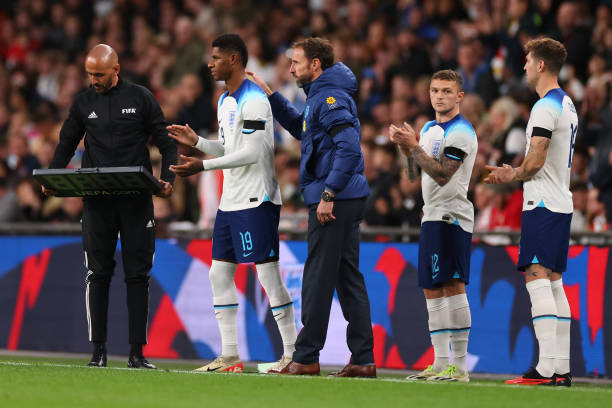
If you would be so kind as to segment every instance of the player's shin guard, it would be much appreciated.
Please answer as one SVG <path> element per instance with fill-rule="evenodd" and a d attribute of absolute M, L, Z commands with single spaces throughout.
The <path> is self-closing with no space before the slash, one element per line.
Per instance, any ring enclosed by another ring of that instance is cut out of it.
<path fill-rule="evenodd" d="M 281 337 L 283 342 L 284 356 L 291 357 L 295 351 L 296 329 L 293 304 L 285 284 L 283 283 L 279 261 L 269 262 L 256 265 L 259 280 L 268 296 L 273 315 L 277 323 Z"/>
<path fill-rule="evenodd" d="M 435 357 L 433 367 L 435 371 L 440 372 L 444 370 L 449 361 L 449 330 L 448 299 L 442 296 L 441 298 L 427 299 L 426 300 L 429 317 L 429 327 L 432 345 L 434 349 L 434 353 Z"/>
<path fill-rule="evenodd" d="M 234 278 L 237 264 L 213 260 L 209 273 L 210 280 L 212 289 L 215 315 L 217 319 L 222 342 L 222 356 L 227 357 L 238 356 L 238 347 L 236 317 L 238 306 L 238 298 Z"/>
<path fill-rule="evenodd" d="M 448 305 L 450 320 L 450 340 L 453 362 L 459 372 L 463 373 L 467 372 L 466 361 L 469 334 L 471 326 L 471 315 L 467 295 L 465 293 L 448 297 Z"/>
<path fill-rule="evenodd" d="M 543 377 L 550 377 L 554 374 L 557 320 L 557 310 L 551 287 L 551 282 L 547 279 L 537 279 L 526 284 L 527 289 L 530 296 L 532 307 L 532 314 L 534 329 L 539 345 L 539 360 L 536 369 Z"/>
<path fill-rule="evenodd" d="M 555 361 L 555 373 L 561 375 L 566 374 L 570 372 L 570 335 L 571 313 L 569 304 L 563 286 L 562 280 L 560 279 L 555 281 L 551 281 L 551 286 L 557 310 L 556 346 Z"/>

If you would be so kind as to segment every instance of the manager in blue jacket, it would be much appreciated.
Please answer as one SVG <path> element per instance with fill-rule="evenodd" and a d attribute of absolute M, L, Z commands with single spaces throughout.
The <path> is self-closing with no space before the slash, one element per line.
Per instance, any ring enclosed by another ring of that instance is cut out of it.
<path fill-rule="evenodd" d="M 298 336 L 292 362 L 282 370 L 282 374 L 319 375 L 319 353 L 325 342 L 334 290 L 336 290 L 344 316 L 348 322 L 347 343 L 352 354 L 349 364 L 340 371 L 329 375 L 344 377 L 376 377 L 373 353 L 373 339 L 369 301 L 363 276 L 359 270 L 359 225 L 362 221 L 369 189 L 364 173 L 364 162 L 360 145 L 361 133 L 356 106 L 351 96 L 357 91 L 357 79 L 349 68 L 341 63 L 334 64 L 334 53 L 329 41 L 319 38 L 309 38 L 294 44 L 290 71 L 307 95 L 305 110 L 301 114 L 279 92 L 274 92 L 254 73 L 248 72 L 268 95 L 275 119 L 296 138 L 301 140 L 300 188 L 309 209 L 308 236 L 308 254 L 303 275 L 301 320 L 304 326 Z"/>

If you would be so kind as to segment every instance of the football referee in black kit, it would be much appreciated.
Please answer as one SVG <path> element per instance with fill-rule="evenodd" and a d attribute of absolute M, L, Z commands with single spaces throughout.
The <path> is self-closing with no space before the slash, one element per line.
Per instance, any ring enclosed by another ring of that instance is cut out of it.
<path fill-rule="evenodd" d="M 90 51 L 85 62 L 85 68 L 91 82 L 91 87 L 77 95 L 60 132 L 60 140 L 49 168 L 64 168 L 72 157 L 81 139 L 85 136 L 85 147 L 81 167 L 145 166 L 151 172 L 151 166 L 147 144 L 149 136 L 162 154 L 161 190 L 156 195 L 169 198 L 173 191 L 174 174 L 169 171 L 169 165 L 177 163 L 177 149 L 174 141 L 168 137 L 163 112 L 149 90 L 120 78 L 117 53 L 108 45 L 98 44 Z M 94 344 L 94 351 L 89 366 L 106 367 L 107 317 L 110 281 L 115 267 L 114 255 L 119 233 L 122 245 L 122 257 L 127 288 L 127 302 L 129 321 L 129 342 L 131 346 L 128 368 L 156 368 L 143 357 L 142 348 L 147 342 L 149 272 L 152 267 L 155 247 L 155 228 L 152 199 L 149 193 L 129 196 L 91 197 L 84 199 L 82 230 L 86 275 L 86 302 L 89 338 Z M 44 194 L 54 193 L 43 187 Z"/>

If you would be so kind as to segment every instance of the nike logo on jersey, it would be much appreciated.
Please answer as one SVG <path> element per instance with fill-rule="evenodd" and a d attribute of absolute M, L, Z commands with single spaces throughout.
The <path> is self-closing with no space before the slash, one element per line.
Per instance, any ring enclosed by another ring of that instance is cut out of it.
<path fill-rule="evenodd" d="M 88 119 L 94 119 L 98 118 L 97 113 L 96 115 L 95 111 L 93 111 L 89 114 Z"/>
<path fill-rule="evenodd" d="M 275 318 L 281 315 L 283 313 L 276 313 L 278 314 L 273 314 L 274 319 Z"/>
<path fill-rule="evenodd" d="M 122 110 L 122 114 L 136 113 L 136 108 L 123 108 Z"/>
<path fill-rule="evenodd" d="M 251 252 L 245 253 L 243 253 L 243 257 L 247 257 L 251 255 L 253 252 L 252 250 Z"/>

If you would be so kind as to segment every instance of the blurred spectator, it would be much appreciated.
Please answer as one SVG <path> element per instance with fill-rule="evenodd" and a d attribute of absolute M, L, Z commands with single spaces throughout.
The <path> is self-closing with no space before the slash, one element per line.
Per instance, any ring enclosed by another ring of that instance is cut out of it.
<path fill-rule="evenodd" d="M 54 222 L 80 222 L 82 216 L 83 204 L 83 200 L 77 197 L 65 197 L 61 199 L 60 208 L 55 212 L 48 217 L 48 220 Z"/>
<path fill-rule="evenodd" d="M 7 171 L 6 167 L 2 161 L 0 161 L 0 222 L 7 222 L 16 221 L 19 217 L 19 213 L 20 213 L 18 200 L 15 192 L 8 184 Z"/>
<path fill-rule="evenodd" d="M 581 232 L 589 230 L 587 220 L 587 213 L 588 191 L 589 193 L 588 185 L 582 181 L 578 181 L 570 184 L 570 191 L 572 192 L 573 208 L 574 208 L 570 228 L 571 232 Z"/>
<path fill-rule="evenodd" d="M 364 221 L 369 225 L 377 225 L 396 226 L 401 225 L 403 221 L 401 217 L 402 200 L 392 196 L 392 190 L 397 188 L 397 171 L 395 164 L 398 154 L 398 150 L 394 144 L 389 143 L 382 145 L 374 144 L 367 154 L 368 158 L 366 164 L 370 168 L 366 170 L 366 175 L 370 188 L 370 195 L 367 201 Z M 395 190 L 393 194 L 398 194 Z"/>
<path fill-rule="evenodd" d="M 195 34 L 193 22 L 188 16 L 179 16 L 174 23 L 174 42 L 172 47 L 174 60 L 172 66 L 169 71 L 167 83 L 171 86 L 178 84 L 183 76 L 188 73 L 197 73 L 203 64 L 205 55 L 205 47 Z"/>
<path fill-rule="evenodd" d="M 486 184 L 479 184 L 475 187 L 474 196 L 475 219 L 474 226 L 474 231 L 489 231 L 491 224 L 491 214 L 494 206 L 493 201 L 496 193 L 492 187 L 492 185 Z"/>
<path fill-rule="evenodd" d="M 490 161 L 500 165 L 503 163 L 511 164 L 516 156 L 523 156 L 526 148 L 526 141 L 525 132 L 526 124 L 520 116 L 519 108 L 512 98 L 508 97 L 503 97 L 498 99 L 494 102 L 489 110 L 488 121 L 478 129 L 478 135 L 482 138 L 489 140 L 493 145 L 492 157 Z"/>
<path fill-rule="evenodd" d="M 171 222 L 175 220 L 175 215 L 171 206 L 171 201 L 155 196 L 153 198 L 153 208 L 156 227 L 156 238 L 169 238 L 170 236 L 168 227 Z"/>
<path fill-rule="evenodd" d="M 498 92 L 498 88 L 489 66 L 486 62 L 481 52 L 480 44 L 478 40 L 471 40 L 460 45 L 457 52 L 458 69 L 456 70 L 463 76 L 463 88 L 466 93 L 476 93 L 482 98 L 486 105 L 490 105 L 497 96 Z"/>
<path fill-rule="evenodd" d="M 180 79 L 179 90 L 181 101 L 183 107 L 176 118 L 176 123 L 183 125 L 188 124 L 197 133 L 201 135 L 207 135 L 210 131 L 212 126 L 213 108 L 212 110 L 211 98 L 209 94 L 204 94 L 204 89 L 200 78 L 195 73 L 187 73 Z"/>
<path fill-rule="evenodd" d="M 26 177 L 32 175 L 32 170 L 40 167 L 38 160 L 29 150 L 28 142 L 25 136 L 18 134 L 12 134 L 9 138 L 8 150 L 7 165 L 13 177 L 18 178 Z"/>
<path fill-rule="evenodd" d="M 599 196 L 600 192 L 596 189 L 591 189 L 588 193 L 586 214 L 588 229 L 594 232 L 609 231 L 609 224 L 606 217 L 606 209 L 601 201 Z"/>
<path fill-rule="evenodd" d="M 19 180 L 16 186 L 17 197 L 20 213 L 17 220 L 31 222 L 42 221 L 42 202 L 41 191 L 38 183 L 31 178 L 24 178 Z"/>
<path fill-rule="evenodd" d="M 567 57 L 566 64 L 574 68 L 577 76 L 582 82 L 586 79 L 588 61 L 591 51 L 589 46 L 590 42 L 590 31 L 587 25 L 588 16 L 585 14 L 583 5 L 576 1 L 564 1 L 559 6 L 556 18 L 556 29 L 553 34 L 554 38 L 563 43 L 567 50 Z"/>

